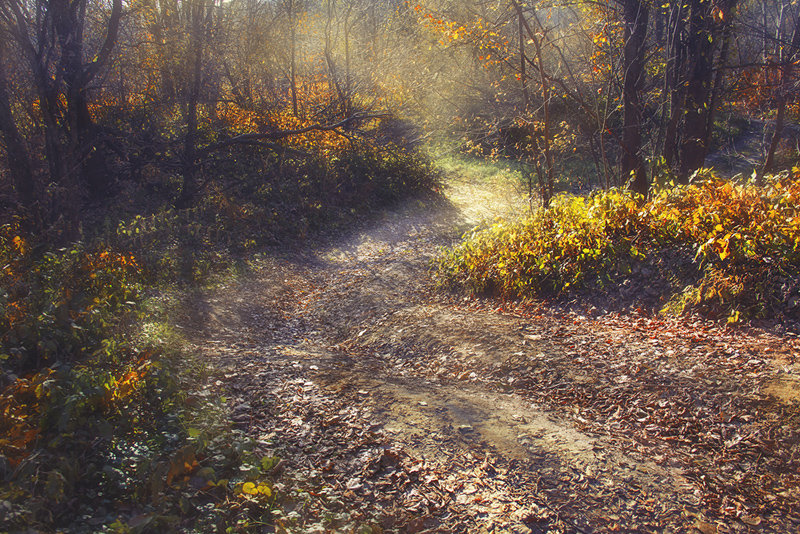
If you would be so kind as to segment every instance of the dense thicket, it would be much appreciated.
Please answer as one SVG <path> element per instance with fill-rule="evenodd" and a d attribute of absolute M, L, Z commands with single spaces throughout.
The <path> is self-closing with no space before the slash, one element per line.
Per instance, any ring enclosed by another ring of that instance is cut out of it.
<path fill-rule="evenodd" d="M 4 3 L 0 9 L 3 55 L 0 73 L 0 122 L 6 167 L 3 177 L 5 214 L 18 213 L 28 227 L 76 237 L 84 208 L 103 204 L 135 191 L 156 192 L 177 208 L 190 208 L 212 190 L 230 190 L 249 177 L 265 182 L 294 181 L 294 176 L 280 177 L 282 170 L 319 158 L 330 160 L 347 154 L 400 152 L 401 137 L 391 135 L 390 118 L 371 79 L 364 76 L 365 65 L 377 54 L 368 43 L 380 38 L 383 20 L 392 14 L 390 6 L 353 2 L 162 1 L 98 2 L 87 0 L 52 2 L 18 0 Z M 350 186 L 330 177 L 323 195 Z"/>
<path fill-rule="evenodd" d="M 82 206 L 110 198 L 128 186 L 159 187 L 177 208 L 189 207 L 215 182 L 228 186 L 230 181 L 214 172 L 214 164 L 253 158 L 240 152 L 243 145 L 261 144 L 283 155 L 288 145 L 325 156 L 340 144 L 444 134 L 463 148 L 520 162 L 545 199 L 552 195 L 554 180 L 592 174 L 604 186 L 629 183 L 643 194 L 654 176 L 667 169 L 685 184 L 710 153 L 749 127 L 761 135 L 758 176 L 781 168 L 786 123 L 797 116 L 795 67 L 800 43 L 797 5 L 791 2 L 610 0 L 603 2 L 426 0 L 417 2 L 344 0 L 218 1 L 213 0 L 13 1 L 1 7 L 0 123 L 5 157 L 3 206 L 22 206 L 33 226 L 50 229 L 61 218 L 59 230 L 74 235 Z"/>

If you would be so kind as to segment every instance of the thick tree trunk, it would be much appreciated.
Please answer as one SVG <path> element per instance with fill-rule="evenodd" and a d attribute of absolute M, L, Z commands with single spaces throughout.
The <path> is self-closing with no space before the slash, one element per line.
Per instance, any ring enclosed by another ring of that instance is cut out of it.
<path fill-rule="evenodd" d="M 183 166 L 183 176 L 181 192 L 174 206 L 181 209 L 190 207 L 194 201 L 194 197 L 198 191 L 197 180 L 197 148 L 198 126 L 198 108 L 201 84 L 203 51 L 205 42 L 204 35 L 206 11 L 205 0 L 199 0 L 192 5 L 191 9 L 190 50 L 192 54 L 191 72 L 189 83 L 188 100 L 186 104 L 186 119 L 187 129 L 184 141 Z"/>
<path fill-rule="evenodd" d="M 663 137 L 663 154 L 665 165 L 669 168 L 673 168 L 677 161 L 679 138 L 679 125 L 685 99 L 685 51 L 682 39 L 685 26 L 684 19 L 686 7 L 681 1 L 670 6 L 669 17 L 666 68 L 664 83 L 664 91 L 665 99 L 663 107 L 663 114 L 665 126 Z"/>
<path fill-rule="evenodd" d="M 688 183 L 690 174 L 703 166 L 708 149 L 708 114 L 710 109 L 711 84 L 713 73 L 713 61 L 714 45 L 711 18 L 711 3 L 703 0 L 691 0 L 691 10 L 688 41 L 687 45 L 689 66 L 684 113 L 684 134 L 680 149 L 681 158 L 678 175 L 679 182 Z"/>
<path fill-rule="evenodd" d="M 714 103 L 712 83 L 715 71 L 714 66 L 715 47 L 723 40 L 720 36 L 727 32 L 727 26 L 731 24 L 732 12 L 736 5 L 736 0 L 723 0 L 713 3 L 703 0 L 692 0 L 687 47 L 688 69 L 683 139 L 681 146 L 681 160 L 677 179 L 682 183 L 688 183 L 691 173 L 702 167 L 708 152 L 713 124 Z M 715 16 L 719 17 L 720 23 L 715 22 Z"/>
<path fill-rule="evenodd" d="M 80 174 L 80 180 L 87 188 L 93 198 L 102 198 L 107 191 L 109 183 L 109 175 L 105 150 L 101 145 L 99 133 L 90 113 L 87 90 L 92 79 L 106 64 L 116 43 L 121 13 L 121 0 L 114 0 L 105 39 L 92 62 L 84 65 L 84 30 L 86 18 L 87 0 L 53 0 L 51 4 L 54 28 L 61 50 L 59 68 L 64 80 L 67 111 L 66 131 L 68 142 L 66 149 L 77 160 L 67 172 Z"/>
<path fill-rule="evenodd" d="M 94 126 L 88 107 L 83 59 L 83 22 L 85 18 L 86 0 L 71 2 L 67 0 L 55 0 L 51 3 L 55 29 L 61 49 L 59 69 L 62 74 L 65 86 L 66 110 L 66 136 L 68 140 L 66 150 L 75 161 L 67 172 L 79 175 L 79 181 L 86 185 L 92 197 L 100 197 L 105 189 L 106 174 L 104 156 L 96 147 Z"/>
<path fill-rule="evenodd" d="M 641 127 L 642 117 L 640 96 L 643 84 L 645 45 L 648 21 L 648 7 L 638 0 L 625 0 L 623 7 L 625 24 L 624 75 L 623 97 L 624 115 L 623 147 L 621 166 L 624 181 L 632 176 L 631 189 L 642 195 L 647 195 L 649 187 L 647 173 L 641 153 Z"/>

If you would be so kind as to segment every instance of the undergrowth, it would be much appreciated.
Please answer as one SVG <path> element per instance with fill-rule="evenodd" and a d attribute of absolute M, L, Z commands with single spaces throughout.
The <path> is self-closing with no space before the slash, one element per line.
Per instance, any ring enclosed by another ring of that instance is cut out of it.
<path fill-rule="evenodd" d="M 786 173 L 771 177 L 764 186 L 732 183 L 703 172 L 692 185 L 663 187 L 647 202 L 626 191 L 614 189 L 585 196 L 559 196 L 548 210 L 541 210 L 520 221 L 498 220 L 493 224 L 471 230 L 458 245 L 442 252 L 435 262 L 441 285 L 462 287 L 473 293 L 491 293 L 511 298 L 561 295 L 574 289 L 601 290 L 626 277 L 649 258 L 666 250 L 686 250 L 696 273 L 695 281 L 672 294 L 663 296 L 668 302 L 663 311 L 682 312 L 694 311 L 734 323 L 747 318 L 797 316 L 800 285 L 796 277 L 800 263 L 800 217 L 797 209 L 800 193 L 797 176 Z"/>
<path fill-rule="evenodd" d="M 56 247 L 43 236 L 30 235 L 18 218 L 0 228 L 0 531 L 141 532 L 186 531 L 250 531 L 270 522 L 275 501 L 270 474 L 278 459 L 255 456 L 253 443 L 230 423 L 225 397 L 207 387 L 213 372 L 191 354 L 171 326 L 165 296 L 230 274 L 231 266 L 245 263 L 248 254 L 268 245 L 295 240 L 341 225 L 410 194 L 436 189 L 429 166 L 411 153 L 361 144 L 333 158 L 308 156 L 291 158 L 271 152 L 251 153 L 226 170 L 226 178 L 213 183 L 191 209 L 175 210 L 168 196 L 142 203 L 143 187 L 87 219 L 81 239 Z M 157 206 L 148 212 L 134 212 L 141 205 Z"/>

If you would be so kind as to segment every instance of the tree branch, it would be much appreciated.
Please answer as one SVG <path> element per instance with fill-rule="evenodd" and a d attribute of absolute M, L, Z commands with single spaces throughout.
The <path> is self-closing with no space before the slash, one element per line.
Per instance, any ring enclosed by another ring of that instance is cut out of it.
<path fill-rule="evenodd" d="M 332 131 L 347 138 L 347 135 L 339 130 L 355 120 L 360 120 L 380 118 L 386 118 L 390 115 L 385 114 L 354 114 L 336 123 L 327 125 L 321 124 L 315 124 L 296 129 L 275 131 L 271 132 L 242 134 L 210 145 L 200 150 L 200 154 L 207 154 L 230 146 L 242 144 L 255 144 L 260 141 L 277 140 L 299 135 L 313 131 Z"/>
<path fill-rule="evenodd" d="M 107 63 L 116 44 L 122 10 L 122 4 L 121 0 L 113 0 L 111 14 L 109 19 L 107 33 L 103 45 L 95 58 L 86 70 L 86 83 L 90 82 L 94 77 Z"/>

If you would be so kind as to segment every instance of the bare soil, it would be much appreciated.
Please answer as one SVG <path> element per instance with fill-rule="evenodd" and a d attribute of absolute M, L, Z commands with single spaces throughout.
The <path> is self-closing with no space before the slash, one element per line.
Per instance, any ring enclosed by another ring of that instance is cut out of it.
<path fill-rule="evenodd" d="M 544 302 L 524 304 L 469 298 L 436 290 L 429 279 L 429 262 L 439 246 L 453 243 L 464 229 L 486 217 L 522 210 L 501 184 L 451 182 L 447 202 L 413 201 L 347 236 L 302 250 L 270 256 L 239 281 L 192 297 L 183 323 L 195 348 L 217 372 L 219 395 L 228 395 L 232 420 L 257 440 L 263 453 L 283 457 L 274 482 L 283 510 L 265 531 L 318 532 L 800 532 L 800 373 L 797 338 L 756 331 L 730 330 L 693 318 L 665 318 L 641 312 L 609 312 L 593 304 L 562 306 Z"/>

